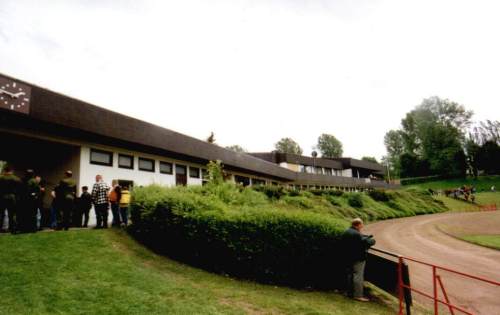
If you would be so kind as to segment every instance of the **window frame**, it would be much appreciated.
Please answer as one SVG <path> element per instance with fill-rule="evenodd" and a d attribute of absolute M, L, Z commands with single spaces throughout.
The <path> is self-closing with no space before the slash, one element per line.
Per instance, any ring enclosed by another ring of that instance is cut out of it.
<path fill-rule="evenodd" d="M 134 156 L 130 155 L 124 154 L 119 153 L 118 156 L 118 168 L 127 169 L 133 170 L 135 165 Z M 121 157 L 130 158 L 131 160 L 131 166 L 126 166 L 120 165 L 120 159 Z"/>
<path fill-rule="evenodd" d="M 138 169 L 141 171 L 150 172 L 154 173 L 156 168 L 156 161 L 153 159 L 141 157 L 139 157 L 138 160 Z M 152 169 L 149 169 L 141 168 L 141 160 L 144 161 L 152 162 Z"/>
<path fill-rule="evenodd" d="M 108 151 L 97 149 L 91 148 L 90 151 L 89 160 L 90 164 L 96 165 L 113 167 L 114 157 L 114 153 L 110 151 Z M 108 163 L 101 162 L 92 160 L 92 155 L 95 151 L 95 153 L 105 154 L 110 156 L 110 162 Z"/>
<path fill-rule="evenodd" d="M 174 171 L 174 164 L 170 162 L 163 161 L 159 161 L 159 170 L 161 174 L 173 175 Z M 170 165 L 170 172 L 162 171 L 162 165 Z"/>
<path fill-rule="evenodd" d="M 201 171 L 199 167 L 195 167 L 189 166 L 189 168 L 188 172 L 189 178 L 193 178 L 200 179 L 200 177 Z M 196 170 L 197 172 L 197 176 L 193 176 L 191 173 L 192 170 Z"/>

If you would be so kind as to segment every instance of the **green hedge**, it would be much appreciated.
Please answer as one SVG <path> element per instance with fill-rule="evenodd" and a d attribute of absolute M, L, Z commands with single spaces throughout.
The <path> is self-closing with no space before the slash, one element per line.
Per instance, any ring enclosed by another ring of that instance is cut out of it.
<path fill-rule="evenodd" d="M 251 189 L 239 190 L 230 185 L 225 184 L 220 187 L 174 188 L 168 189 L 157 186 L 139 188 L 134 191 L 131 212 L 133 224 L 131 230 L 140 239 L 157 250 L 197 266 L 213 271 L 270 283 L 276 283 L 302 287 L 341 287 L 343 278 L 342 257 L 339 240 L 340 235 L 347 226 L 346 221 L 314 213 L 278 210 L 262 203 L 263 195 Z M 259 206 L 247 206 L 250 200 Z M 270 198 L 277 197 L 268 195 L 267 190 L 263 192 Z M 224 199 L 229 195 L 236 200 Z M 289 196 L 286 198 L 302 198 Z"/>

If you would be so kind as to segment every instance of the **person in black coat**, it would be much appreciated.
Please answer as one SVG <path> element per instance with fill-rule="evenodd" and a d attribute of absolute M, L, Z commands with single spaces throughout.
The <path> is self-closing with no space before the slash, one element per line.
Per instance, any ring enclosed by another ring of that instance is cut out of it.
<path fill-rule="evenodd" d="M 363 291 L 364 273 L 368 249 L 376 243 L 372 235 L 365 235 L 361 233 L 362 228 L 364 227 L 363 222 L 359 217 L 351 221 L 351 227 L 344 232 L 342 236 L 342 240 L 344 248 L 347 270 L 347 286 L 348 294 L 356 300 L 365 302 L 370 301 L 364 295 Z"/>

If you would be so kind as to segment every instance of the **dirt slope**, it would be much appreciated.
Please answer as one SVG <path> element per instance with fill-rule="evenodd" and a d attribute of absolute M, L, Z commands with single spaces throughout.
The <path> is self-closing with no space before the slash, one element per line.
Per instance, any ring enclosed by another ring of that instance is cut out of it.
<path fill-rule="evenodd" d="M 376 247 L 452 269 L 500 282 L 500 251 L 471 244 L 457 239 L 443 232 L 448 226 L 457 229 L 480 231 L 484 234 L 500 234 L 500 211 L 494 212 L 454 213 L 446 213 L 383 221 L 372 224 L 366 227 L 364 232 L 374 234 L 377 241 Z M 482 283 L 451 274 L 440 270 L 440 274 L 452 303 L 465 308 L 475 314 L 491 315 L 500 313 L 500 287 Z M 432 273 L 431 268 L 409 262 L 412 286 L 432 295 Z M 430 303 L 427 299 L 414 294 L 415 299 L 423 303 Z M 442 314 L 450 314 L 447 310 Z"/>

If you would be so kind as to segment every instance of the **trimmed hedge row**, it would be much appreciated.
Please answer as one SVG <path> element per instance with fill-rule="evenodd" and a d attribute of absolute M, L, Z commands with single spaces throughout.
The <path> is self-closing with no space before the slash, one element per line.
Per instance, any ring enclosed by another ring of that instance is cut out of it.
<path fill-rule="evenodd" d="M 133 224 L 131 229 L 136 236 L 148 245 L 172 257 L 209 270 L 270 283 L 277 283 L 300 287 L 316 287 L 329 288 L 342 286 L 343 272 L 339 237 L 347 226 L 345 221 L 313 213 L 280 210 L 264 205 L 257 207 L 247 207 L 245 199 L 236 202 L 223 199 L 226 194 L 240 195 L 244 193 L 248 196 L 238 198 L 259 199 L 262 194 L 249 189 L 241 190 L 226 184 L 221 187 L 175 188 L 168 189 L 157 186 L 139 188 L 134 191 L 131 213 Z M 276 198 L 281 192 L 265 193 L 269 198 Z"/>

